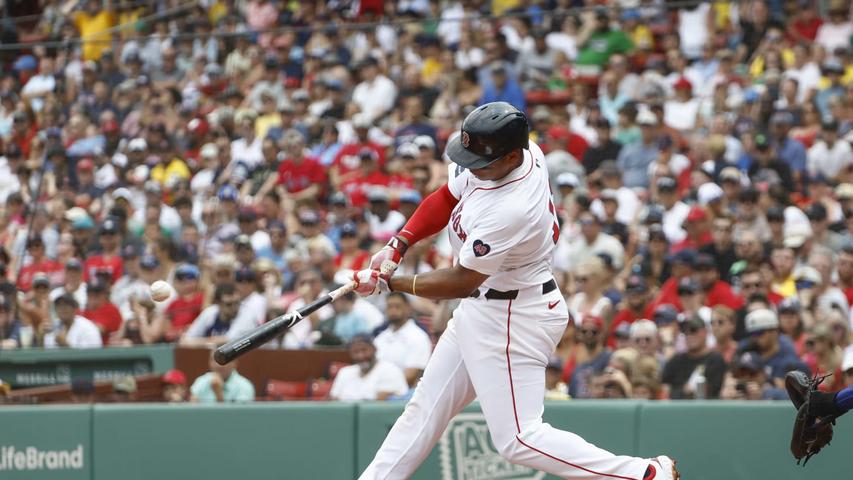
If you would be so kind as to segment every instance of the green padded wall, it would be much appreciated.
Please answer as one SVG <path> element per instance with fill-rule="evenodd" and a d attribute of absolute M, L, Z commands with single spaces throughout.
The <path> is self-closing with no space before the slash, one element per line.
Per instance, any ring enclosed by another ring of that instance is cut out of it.
<path fill-rule="evenodd" d="M 355 435 L 354 426 L 355 406 L 344 404 L 323 404 L 303 402 L 216 406 L 198 405 L 98 405 L 94 407 L 93 429 L 95 457 L 93 480 L 205 479 L 212 480 L 354 479 Z"/>
<path fill-rule="evenodd" d="M 29 406 L 25 407 L 0 407 L 0 480 L 88 480 L 92 478 L 92 437 L 91 432 L 92 412 L 89 406 Z"/>

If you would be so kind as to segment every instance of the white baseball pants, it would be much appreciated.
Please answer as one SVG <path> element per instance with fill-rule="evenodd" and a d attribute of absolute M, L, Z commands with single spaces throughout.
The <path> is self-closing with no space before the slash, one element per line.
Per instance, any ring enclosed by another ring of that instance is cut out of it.
<path fill-rule="evenodd" d="M 641 480 L 650 462 L 640 458 L 614 455 L 587 442 L 575 434 L 553 428 L 542 421 L 546 363 L 566 328 L 568 316 L 566 305 L 558 289 L 543 295 L 540 286 L 520 290 L 516 300 L 486 299 L 482 296 L 462 300 L 437 345 L 413 396 L 369 465 L 359 478 L 363 480 L 405 479 L 411 476 L 430 452 L 451 419 L 476 397 L 479 401 L 494 445 L 502 456 L 509 461 L 568 479 L 600 479 Z"/>

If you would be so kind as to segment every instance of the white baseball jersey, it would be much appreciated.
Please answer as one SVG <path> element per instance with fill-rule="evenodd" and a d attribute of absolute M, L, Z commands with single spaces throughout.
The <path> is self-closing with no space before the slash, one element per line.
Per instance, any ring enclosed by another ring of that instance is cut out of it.
<path fill-rule="evenodd" d="M 435 349 L 407 407 L 362 475 L 360 480 L 393 480 L 409 478 L 427 457 L 451 419 L 476 397 L 479 401 L 493 445 L 505 460 L 571 480 L 610 478 L 641 480 L 650 462 L 646 459 L 614 455 L 591 444 L 574 434 L 554 428 L 542 420 L 546 366 L 568 323 L 568 309 L 559 289 L 544 291 L 543 284 L 552 279 L 551 260 L 558 234 L 543 153 L 532 141 L 521 165 L 500 181 L 481 181 L 464 169 L 452 170 L 448 184 L 451 194 L 460 199 L 450 218 L 449 235 L 454 254 L 462 266 L 489 275 L 479 291 L 489 288 L 501 291 L 518 290 L 505 298 L 491 298 L 485 295 L 461 299 Z"/>
<path fill-rule="evenodd" d="M 479 180 L 469 170 L 451 167 L 448 184 L 451 194 L 459 200 L 451 215 L 449 226 L 449 237 L 454 256 L 463 267 L 490 275 L 482 286 L 503 291 L 539 285 L 551 279 L 551 258 L 559 233 L 543 153 L 536 143 L 530 142 L 530 150 L 524 150 L 523 163 L 506 177 L 496 181 Z"/>

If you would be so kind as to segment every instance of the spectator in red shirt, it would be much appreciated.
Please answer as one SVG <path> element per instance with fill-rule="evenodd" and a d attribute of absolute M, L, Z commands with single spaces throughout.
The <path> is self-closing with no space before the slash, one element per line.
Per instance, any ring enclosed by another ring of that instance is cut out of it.
<path fill-rule="evenodd" d="M 110 335 L 119 330 L 122 324 L 122 318 L 119 309 L 109 301 L 109 287 L 107 283 L 97 279 L 87 283 L 87 300 L 86 309 L 81 312 L 82 316 L 90 320 L 97 325 L 100 331 L 104 345 L 108 343 Z"/>
<path fill-rule="evenodd" d="M 697 256 L 696 265 L 697 277 L 700 285 L 705 294 L 705 306 L 712 307 L 719 305 L 725 306 L 733 310 L 737 310 L 742 307 L 744 302 L 742 297 L 734 292 L 730 284 L 720 279 L 716 264 L 713 256 L 705 253 L 701 253 Z"/>
<path fill-rule="evenodd" d="M 174 285 L 177 296 L 167 305 L 164 313 L 168 323 L 166 337 L 169 341 L 176 341 L 198 316 L 202 310 L 205 296 L 199 287 L 199 270 L 197 266 L 187 263 L 177 266 L 174 277 Z"/>
<path fill-rule="evenodd" d="M 119 224 L 114 218 L 110 217 L 105 220 L 101 226 L 100 233 L 98 240 L 101 252 L 86 259 L 84 271 L 84 280 L 88 281 L 94 278 L 97 272 L 108 272 L 112 283 L 115 283 L 123 274 L 123 261 L 120 254 L 121 239 L 119 235 Z"/>
<path fill-rule="evenodd" d="M 362 207 L 366 205 L 367 201 L 367 194 L 371 187 L 376 186 L 388 186 L 389 180 L 388 176 L 379 169 L 378 158 L 374 151 L 367 149 L 363 149 L 358 155 L 360 159 L 360 164 L 359 168 L 352 177 L 341 185 L 341 191 L 347 195 L 353 207 Z"/>
<path fill-rule="evenodd" d="M 678 294 L 678 286 L 680 279 L 691 275 L 695 266 L 696 256 L 695 250 L 689 249 L 684 249 L 673 255 L 671 264 L 672 268 L 672 274 L 662 285 L 658 294 L 649 307 L 649 311 L 654 312 L 658 306 L 666 304 L 673 305 L 679 312 L 681 309 L 681 303 Z"/>
<path fill-rule="evenodd" d="M 811 2 L 799 2 L 798 7 L 793 20 L 788 26 L 788 36 L 796 43 L 801 43 L 809 44 L 815 40 L 818 30 L 823 23 L 823 21 L 817 14 L 815 9 L 816 5 Z"/>
<path fill-rule="evenodd" d="M 336 188 L 341 188 L 344 183 L 358 176 L 364 149 L 371 150 L 374 154 L 379 167 L 383 167 L 385 160 L 385 151 L 380 145 L 368 139 L 368 134 L 371 124 L 370 119 L 364 114 L 355 114 L 352 122 L 358 141 L 343 146 L 338 153 L 329 172 L 332 185 Z"/>
<path fill-rule="evenodd" d="M 33 278 L 36 273 L 42 272 L 48 275 L 52 284 L 57 285 L 61 284 L 64 270 L 63 265 L 45 256 L 45 244 L 40 236 L 33 236 L 27 240 L 26 246 L 26 250 L 31 259 L 30 263 L 22 268 L 18 277 L 17 285 L 20 290 L 27 292 L 30 290 Z"/>
<path fill-rule="evenodd" d="M 630 276 L 626 283 L 624 301 L 621 303 L 622 307 L 616 314 L 612 322 L 607 340 L 607 345 L 612 348 L 616 348 L 616 337 L 615 333 L 620 325 L 625 324 L 629 325 L 641 319 L 650 317 L 647 307 L 649 302 L 649 292 L 645 281 L 642 277 L 636 276 Z"/>
<path fill-rule="evenodd" d="M 848 245 L 842 249 L 837 260 L 838 287 L 843 291 L 848 301 L 848 304 L 853 305 L 853 245 Z"/>
<path fill-rule="evenodd" d="M 585 140 L 583 136 L 573 132 L 569 129 L 564 127 L 556 125 L 548 128 L 546 134 L 549 138 L 563 145 L 566 152 L 570 154 L 579 162 L 584 156 L 590 144 Z"/>
<path fill-rule="evenodd" d="M 294 200 L 318 199 L 323 193 L 326 180 L 326 173 L 324 168 L 317 159 L 306 156 L 305 137 L 298 130 L 290 130 L 285 133 L 283 141 L 285 157 L 278 166 L 278 184 L 283 186 Z"/>
<path fill-rule="evenodd" d="M 672 246 L 672 252 L 675 253 L 687 248 L 697 250 L 712 243 L 713 239 L 709 228 L 707 211 L 702 206 L 694 205 L 690 209 L 682 227 L 688 233 L 686 238 Z"/>
<path fill-rule="evenodd" d="M 355 224 L 351 222 L 347 222 L 340 227 L 340 253 L 334 258 L 335 266 L 339 269 L 348 269 L 357 271 L 364 268 L 367 264 L 370 258 L 370 253 L 360 248 L 357 228 Z"/>

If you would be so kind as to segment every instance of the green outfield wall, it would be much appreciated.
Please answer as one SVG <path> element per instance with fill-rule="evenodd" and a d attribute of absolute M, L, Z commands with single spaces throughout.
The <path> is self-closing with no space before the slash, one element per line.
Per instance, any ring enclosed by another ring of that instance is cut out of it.
<path fill-rule="evenodd" d="M 67 383 L 79 378 L 86 378 L 96 381 L 109 381 L 128 375 L 138 376 L 153 373 L 163 373 L 174 367 L 174 345 L 154 345 L 128 348 L 119 347 L 92 349 L 47 349 L 39 348 L 12 350 L 0 350 L 0 379 L 11 384 L 13 388 L 24 388 Z"/>
<path fill-rule="evenodd" d="M 359 404 L 292 402 L 215 406 L 150 404 L 75 406 L 0 406 L 0 480 L 130 480 L 203 478 L 207 480 L 302 479 L 353 479 L 366 466 L 402 409 L 402 404 L 386 403 Z M 571 401 L 547 404 L 544 417 L 551 425 L 575 432 L 595 444 L 615 452 L 644 456 L 666 453 L 678 458 L 684 480 L 769 480 L 831 478 L 846 478 L 850 472 L 853 441 L 853 417 L 839 419 L 833 444 L 811 460 L 806 468 L 796 466 L 788 450 L 794 408 L 785 402 L 693 402 Z M 451 424 L 436 447 L 413 479 L 418 480 L 474 480 L 539 479 L 551 477 L 505 463 L 496 453 L 476 404 L 462 412 Z"/>

